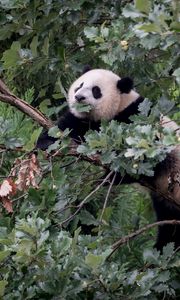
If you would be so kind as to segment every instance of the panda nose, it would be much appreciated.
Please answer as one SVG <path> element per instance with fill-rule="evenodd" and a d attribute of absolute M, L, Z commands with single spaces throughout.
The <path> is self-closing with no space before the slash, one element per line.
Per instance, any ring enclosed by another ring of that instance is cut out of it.
<path fill-rule="evenodd" d="M 85 97 L 81 95 L 75 95 L 75 99 L 79 102 L 82 102 L 80 101 L 85 100 Z"/>

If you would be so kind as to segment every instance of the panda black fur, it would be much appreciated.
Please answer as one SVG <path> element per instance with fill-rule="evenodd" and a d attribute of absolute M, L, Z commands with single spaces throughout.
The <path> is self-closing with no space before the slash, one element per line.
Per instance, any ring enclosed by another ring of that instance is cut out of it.
<path fill-rule="evenodd" d="M 71 86 L 68 93 L 68 103 L 69 109 L 58 121 L 58 128 L 63 131 L 67 128 L 71 129 L 70 136 L 77 142 L 81 142 L 84 138 L 84 136 L 89 129 L 95 130 L 99 130 L 102 119 L 109 120 L 113 119 L 121 122 L 130 123 L 129 117 L 138 113 L 138 106 L 145 99 L 133 90 L 133 82 L 129 77 L 121 78 L 112 72 L 104 69 L 98 69 L 90 70 L 88 69 L 86 73 L 79 77 Z M 180 220 L 180 147 L 170 153 L 165 160 L 156 167 L 154 177 L 144 178 L 146 182 L 150 182 L 153 187 L 154 185 L 154 190 L 158 190 L 158 194 L 154 192 L 152 195 L 153 202 L 158 221 L 175 219 Z M 158 235 L 156 245 L 156 249 L 161 250 L 169 242 L 174 242 L 176 248 L 180 246 L 180 225 L 164 225 L 158 227 Z M 44 150 L 56 140 L 48 136 L 47 131 L 43 131 L 37 142 L 37 148 Z M 75 103 L 84 103 L 90 105 L 92 108 L 90 112 L 80 112 L 76 110 Z M 176 124 L 165 117 L 162 121 L 162 126 L 168 126 L 177 129 Z M 134 179 L 127 177 L 123 179 L 124 184 L 134 182 Z M 171 191 L 169 191 L 169 182 L 174 180 Z M 175 180 L 174 176 L 178 177 L 179 173 L 179 179 Z M 161 195 L 167 195 L 166 199 Z"/>

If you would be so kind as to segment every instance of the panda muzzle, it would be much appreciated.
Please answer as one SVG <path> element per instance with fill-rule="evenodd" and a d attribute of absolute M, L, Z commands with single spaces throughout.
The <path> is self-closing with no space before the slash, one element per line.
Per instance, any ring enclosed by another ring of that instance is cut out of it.
<path fill-rule="evenodd" d="M 83 101 L 84 99 L 85 101 L 85 97 L 81 95 L 75 95 L 75 99 L 79 102 Z"/>

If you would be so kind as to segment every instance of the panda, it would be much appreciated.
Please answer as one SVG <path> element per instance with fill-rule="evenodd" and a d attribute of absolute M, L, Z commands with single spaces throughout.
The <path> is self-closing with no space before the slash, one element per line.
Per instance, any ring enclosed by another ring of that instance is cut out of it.
<path fill-rule="evenodd" d="M 133 90 L 133 81 L 129 77 L 121 78 L 119 76 L 108 70 L 100 69 L 95 69 L 91 70 L 86 67 L 85 69 L 85 73 L 74 82 L 69 89 L 67 101 L 69 108 L 65 114 L 58 120 L 57 124 L 60 130 L 64 131 L 66 128 L 70 128 L 70 137 L 74 139 L 77 142 L 81 142 L 84 138 L 85 133 L 90 129 L 95 130 L 99 130 L 100 126 L 102 120 L 110 120 L 114 119 L 120 122 L 130 122 L 129 117 L 134 114 L 138 114 L 138 105 L 145 99 Z M 44 150 L 56 140 L 48 136 L 46 131 L 43 131 L 37 142 L 37 148 Z M 90 112 L 78 112 L 75 105 L 81 103 L 89 104 L 92 108 Z"/>
<path fill-rule="evenodd" d="M 138 113 L 139 104 L 143 102 L 144 98 L 137 93 L 133 88 L 133 80 L 128 77 L 121 78 L 109 70 L 99 69 L 86 69 L 86 72 L 83 74 L 70 86 L 67 99 L 68 105 L 68 110 L 63 116 L 58 119 L 57 124 L 60 130 L 63 131 L 68 127 L 70 130 L 70 137 L 79 144 L 84 140 L 84 136 L 89 129 L 96 130 L 100 130 L 101 120 L 114 120 L 121 122 L 130 123 L 130 117 Z M 167 155 L 166 159 L 157 165 L 153 178 L 143 177 L 138 181 L 148 183 L 148 181 L 157 193 L 151 191 L 151 194 L 154 208 L 157 217 L 157 221 L 180 219 L 180 148 L 178 145 L 177 148 Z M 180 246 L 180 225 L 168 225 L 158 226 L 158 233 L 155 247 L 161 251 L 163 247 L 169 242 L 174 242 L 176 248 Z M 47 131 L 43 131 L 37 141 L 37 147 L 45 151 L 56 139 L 47 135 Z M 172 127 L 176 132 L 179 129 L 176 123 L 172 121 L 167 117 L 163 117 L 161 121 L 162 126 Z M 132 183 L 136 180 L 128 175 L 122 178 L 119 173 L 116 183 Z M 89 112 L 80 112 L 76 107 L 77 103 L 82 103 L 90 105 L 91 109 Z M 162 196 L 167 194 L 167 198 Z"/>

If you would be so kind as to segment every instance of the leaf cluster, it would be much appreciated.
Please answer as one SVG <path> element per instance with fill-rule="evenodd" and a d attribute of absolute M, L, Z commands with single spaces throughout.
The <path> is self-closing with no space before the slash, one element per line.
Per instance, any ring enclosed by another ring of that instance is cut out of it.
<path fill-rule="evenodd" d="M 116 258 L 113 262 L 107 260 L 109 254 L 111 249 L 105 245 L 102 237 L 95 238 L 90 236 L 83 237 L 80 233 L 80 229 L 76 230 L 73 238 L 64 230 L 51 232 L 50 221 L 46 218 L 42 219 L 33 213 L 31 217 L 17 219 L 13 231 L 8 233 L 5 228 L 1 228 L 0 237 L 0 243 L 1 247 L 0 256 L 1 271 L 0 290 L 0 296 L 4 295 L 3 299 L 51 299 L 60 297 L 63 299 L 85 299 L 87 295 L 93 299 L 123 299 L 124 295 L 129 299 L 159 299 L 158 295 L 165 294 L 173 297 L 175 294 L 175 290 L 179 289 L 178 279 L 172 270 L 179 267 L 179 258 L 175 254 L 172 243 L 164 249 L 163 256 L 154 250 L 144 250 L 142 260 L 144 263 L 144 269 L 138 268 L 134 271 L 131 265 L 123 260 L 123 255 Z M 11 281 L 11 285 L 7 284 Z M 157 297 L 153 295 L 157 293 Z"/>
<path fill-rule="evenodd" d="M 111 169 L 122 174 L 122 175 L 127 173 L 131 175 L 142 175 L 153 176 L 155 166 L 160 162 L 165 159 L 166 155 L 171 151 L 178 142 L 177 138 L 174 132 L 168 128 L 162 128 L 158 121 L 158 117 L 160 117 L 161 101 L 154 107 L 150 110 L 151 104 L 146 98 L 140 106 L 140 113 L 136 116 L 132 118 L 132 124 L 119 123 L 113 120 L 108 124 L 102 124 L 99 132 L 95 132 L 93 131 L 86 134 L 85 138 L 86 142 L 78 147 L 78 152 L 89 156 L 99 154 L 102 164 L 109 165 Z M 171 107 L 172 103 L 164 100 L 164 110 Z"/>

